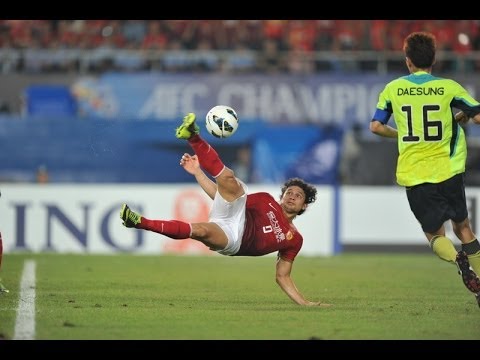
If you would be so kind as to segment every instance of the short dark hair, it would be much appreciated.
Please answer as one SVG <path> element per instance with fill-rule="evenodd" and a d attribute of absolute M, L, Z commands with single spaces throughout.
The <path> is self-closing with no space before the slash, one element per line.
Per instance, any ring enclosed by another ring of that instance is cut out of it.
<path fill-rule="evenodd" d="M 283 186 L 281 190 L 281 193 L 280 198 L 282 198 L 284 194 L 287 189 L 288 188 L 292 186 L 297 186 L 301 188 L 304 192 L 305 194 L 305 204 L 309 204 L 315 202 L 316 200 L 317 193 L 317 189 L 312 185 L 307 183 L 303 180 L 299 178 L 291 178 L 286 181 Z M 300 215 L 302 214 L 306 211 L 303 209 L 297 214 Z"/>
<path fill-rule="evenodd" d="M 436 45 L 436 40 L 435 36 L 431 33 L 425 32 L 413 32 L 406 37 L 404 41 L 403 50 L 405 54 L 415 66 L 420 69 L 424 69 L 432 67 L 435 61 Z"/>

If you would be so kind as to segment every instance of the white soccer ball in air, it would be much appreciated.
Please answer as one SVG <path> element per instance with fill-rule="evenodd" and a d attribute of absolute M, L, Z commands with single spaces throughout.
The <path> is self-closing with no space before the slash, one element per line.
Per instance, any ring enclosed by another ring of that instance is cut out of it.
<path fill-rule="evenodd" d="M 233 135 L 236 131 L 238 129 L 239 121 L 238 117 L 235 111 L 232 107 L 224 105 L 218 105 L 210 109 L 206 115 L 206 127 L 209 133 L 218 138 L 227 138 Z"/>

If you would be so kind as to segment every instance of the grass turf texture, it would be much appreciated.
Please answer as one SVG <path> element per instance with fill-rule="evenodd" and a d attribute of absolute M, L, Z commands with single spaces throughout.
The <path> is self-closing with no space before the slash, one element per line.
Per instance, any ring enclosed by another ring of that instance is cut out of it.
<path fill-rule="evenodd" d="M 464 286 L 454 266 L 440 260 L 432 254 L 344 254 L 331 257 L 298 257 L 291 275 L 306 298 L 334 304 L 331 308 L 302 307 L 293 303 L 275 283 L 275 257 L 239 258 L 216 256 L 199 257 L 112 255 L 16 254 L 4 254 L 0 275 L 10 294 L 0 294 L 0 338 L 9 339 L 13 338 L 21 275 L 25 259 L 33 259 L 36 265 L 35 339 L 80 340 L 138 339 L 177 340 L 236 340 L 240 339 L 263 340 L 301 340 L 312 339 L 335 340 L 367 339 L 394 340 L 480 339 L 480 311 L 472 295 Z"/>

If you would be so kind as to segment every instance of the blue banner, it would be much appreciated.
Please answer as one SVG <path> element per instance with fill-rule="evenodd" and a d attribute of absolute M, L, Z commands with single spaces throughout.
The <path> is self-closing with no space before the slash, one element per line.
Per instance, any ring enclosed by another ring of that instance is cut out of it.
<path fill-rule="evenodd" d="M 340 151 L 343 135 L 342 129 L 334 126 L 328 127 L 321 127 L 313 125 L 281 125 L 269 125 L 264 127 L 262 131 L 257 133 L 256 141 L 254 142 L 253 157 L 256 181 L 264 183 L 280 183 L 291 177 L 300 177 L 309 182 L 319 184 L 336 184 L 338 177 L 338 167 L 340 159 Z"/>
<path fill-rule="evenodd" d="M 278 75 L 272 76 L 266 75 L 176 74 L 149 73 L 139 74 L 106 74 L 97 79 L 89 78 L 80 78 L 72 87 L 80 108 L 80 114 L 111 119 L 147 119 L 162 120 L 181 119 L 187 112 L 194 112 L 202 118 L 212 106 L 220 104 L 232 106 L 237 112 L 241 120 L 246 121 L 260 118 L 270 123 L 311 124 L 350 126 L 354 123 L 368 124 L 373 114 L 378 98 L 378 94 L 388 82 L 397 76 L 361 75 Z"/>
<path fill-rule="evenodd" d="M 37 169 L 45 167 L 48 171 L 50 182 L 92 183 L 116 182 L 139 183 L 156 183 L 193 182 L 194 178 L 179 165 L 181 154 L 193 151 L 186 141 L 176 139 L 175 130 L 179 121 L 124 121 L 116 122 L 99 119 L 55 118 L 44 118 L 0 118 L 0 182 L 35 182 Z M 201 133 L 217 150 L 226 164 L 230 166 L 236 162 L 238 149 L 254 141 L 254 137 L 263 124 L 259 122 L 250 122 L 240 127 L 233 137 L 226 139 L 218 139 L 208 134 L 202 125 Z"/>
<path fill-rule="evenodd" d="M 76 100 L 71 93 L 69 87 L 64 85 L 33 85 L 26 88 L 24 92 L 24 96 L 26 105 L 26 116 L 57 116 L 77 116 L 77 105 Z"/>

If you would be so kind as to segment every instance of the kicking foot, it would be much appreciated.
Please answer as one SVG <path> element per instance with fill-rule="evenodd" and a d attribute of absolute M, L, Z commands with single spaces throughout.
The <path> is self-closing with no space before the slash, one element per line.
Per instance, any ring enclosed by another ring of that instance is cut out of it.
<path fill-rule="evenodd" d="M 463 282 L 467 289 L 476 294 L 477 298 L 477 301 L 480 301 L 477 296 L 480 291 L 480 280 L 473 270 L 470 267 L 470 266 L 467 254 L 463 251 L 459 251 L 456 257 L 456 262 L 459 272 L 462 277 Z"/>
<path fill-rule="evenodd" d="M 183 122 L 182 123 L 176 130 L 176 137 L 179 139 L 185 139 L 187 140 L 196 134 L 199 134 L 200 130 L 199 126 L 195 123 L 195 121 L 196 117 L 194 113 L 189 113 L 183 118 Z"/>
<path fill-rule="evenodd" d="M 129 208 L 127 204 L 123 204 L 120 213 L 120 217 L 123 221 L 123 225 L 128 228 L 137 227 L 138 223 L 139 225 L 141 221 L 141 215 L 138 214 L 134 212 Z"/>

